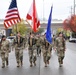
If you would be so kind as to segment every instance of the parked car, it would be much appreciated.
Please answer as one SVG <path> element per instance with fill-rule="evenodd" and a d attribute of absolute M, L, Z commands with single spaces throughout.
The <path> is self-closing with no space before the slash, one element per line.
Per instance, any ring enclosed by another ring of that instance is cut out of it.
<path fill-rule="evenodd" d="M 75 34 L 74 32 L 70 34 L 69 42 L 76 42 L 76 32 Z"/>
<path fill-rule="evenodd" d="M 5 39 L 8 40 L 10 43 L 10 45 L 13 45 L 14 41 L 14 38 L 15 40 L 16 36 L 9 36 Z"/>

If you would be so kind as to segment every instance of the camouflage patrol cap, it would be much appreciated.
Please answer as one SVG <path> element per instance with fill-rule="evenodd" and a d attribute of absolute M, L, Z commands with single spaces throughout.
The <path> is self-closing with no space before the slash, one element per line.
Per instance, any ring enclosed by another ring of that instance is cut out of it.
<path fill-rule="evenodd" d="M 7 37 L 4 35 L 2 35 L 2 38 Z"/>
<path fill-rule="evenodd" d="M 63 34 L 63 32 L 59 32 L 58 34 Z"/>

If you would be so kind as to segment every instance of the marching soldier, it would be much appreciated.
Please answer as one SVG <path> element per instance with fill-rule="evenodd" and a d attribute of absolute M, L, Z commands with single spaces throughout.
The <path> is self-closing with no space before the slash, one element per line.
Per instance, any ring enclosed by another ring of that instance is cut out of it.
<path fill-rule="evenodd" d="M 34 34 L 30 33 L 30 35 L 28 39 L 28 43 L 29 47 L 28 46 L 29 54 L 30 67 L 34 66 L 33 65 L 33 63 L 35 67 L 36 65 L 36 58 L 37 60 L 36 55 L 36 47 L 35 43 L 36 45 L 36 40 L 34 36 Z"/>
<path fill-rule="evenodd" d="M 41 40 L 40 35 L 38 35 L 36 39 L 36 41 L 37 53 L 38 57 L 40 53 L 40 57 L 41 55 L 41 44 L 42 38 Z"/>
<path fill-rule="evenodd" d="M 7 67 L 9 64 L 8 59 L 10 50 L 9 49 L 10 45 L 9 47 L 9 41 L 5 39 L 7 38 L 3 35 L 0 43 L 0 50 L 2 62 L 2 68 L 6 67 L 5 66 L 5 63 Z"/>
<path fill-rule="evenodd" d="M 58 56 L 58 58 L 59 66 L 62 67 L 64 56 L 65 58 L 65 47 L 66 49 L 65 44 L 65 40 L 62 33 L 60 32 L 58 37 L 56 39 L 56 45 Z"/>
<path fill-rule="evenodd" d="M 14 42 L 15 44 L 15 53 L 17 65 L 17 67 L 19 67 L 23 65 L 23 54 L 24 42 L 23 43 L 24 39 L 20 34 L 21 33 L 18 33 L 16 38 Z"/>
<path fill-rule="evenodd" d="M 42 42 L 42 47 L 43 49 L 42 50 L 44 63 L 45 63 L 45 66 L 46 68 L 48 63 L 49 65 L 49 61 L 51 57 L 52 45 L 53 44 L 48 43 L 46 39 L 45 40 L 45 36 L 44 34 L 44 38 Z"/>

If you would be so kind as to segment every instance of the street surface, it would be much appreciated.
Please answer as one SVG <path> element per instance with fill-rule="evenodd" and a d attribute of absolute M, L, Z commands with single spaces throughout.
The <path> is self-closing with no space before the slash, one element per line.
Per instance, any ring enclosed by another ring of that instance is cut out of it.
<path fill-rule="evenodd" d="M 64 62 L 63 67 L 59 67 L 57 56 L 56 52 L 54 51 L 53 50 L 52 55 L 49 66 L 48 67 L 44 67 L 43 59 L 41 55 L 41 57 L 36 57 L 38 58 L 37 61 L 37 65 L 32 67 L 30 67 L 29 59 L 28 52 L 27 50 L 24 50 L 24 56 L 23 67 L 17 68 L 16 65 L 15 55 L 14 51 L 11 52 L 9 56 L 9 65 L 7 69 L 7 67 L 5 68 L 1 68 L 2 64 L 1 63 L 1 57 L 0 60 L 0 75 L 76 75 L 76 43 L 71 43 L 67 42 L 66 45 L 66 50 Z"/>

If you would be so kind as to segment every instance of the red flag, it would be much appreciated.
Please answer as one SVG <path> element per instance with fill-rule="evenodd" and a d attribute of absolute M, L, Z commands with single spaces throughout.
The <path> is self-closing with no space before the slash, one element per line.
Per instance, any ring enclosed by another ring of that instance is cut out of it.
<path fill-rule="evenodd" d="M 5 28 L 7 28 L 11 27 L 11 26 L 16 24 L 21 21 L 18 11 L 16 0 L 12 0 L 11 4 L 10 4 L 9 8 L 5 17 L 4 24 Z"/>
<path fill-rule="evenodd" d="M 31 26 L 34 32 L 38 32 L 37 31 L 40 25 L 40 21 L 38 19 L 37 13 L 36 9 L 35 0 L 33 0 L 33 2 L 30 8 L 28 13 L 27 14 L 26 19 L 32 21 L 32 22 Z"/>

